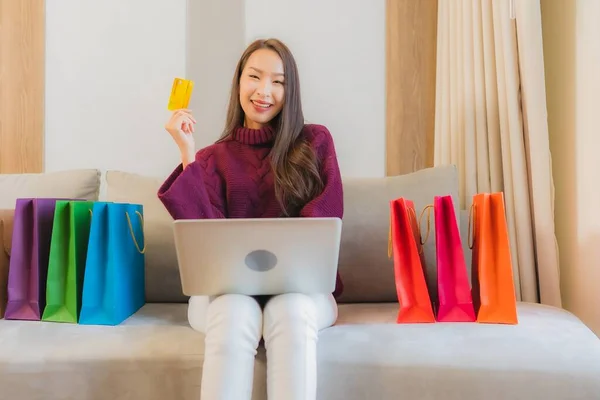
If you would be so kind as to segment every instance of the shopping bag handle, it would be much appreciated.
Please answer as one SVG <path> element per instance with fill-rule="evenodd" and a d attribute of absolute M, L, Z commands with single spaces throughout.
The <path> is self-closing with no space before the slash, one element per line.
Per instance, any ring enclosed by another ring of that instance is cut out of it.
<path fill-rule="evenodd" d="M 390 212 L 390 219 L 388 237 L 388 258 L 392 258 L 393 253 L 392 230 L 392 215 Z M 423 245 L 424 243 L 421 238 L 420 229 L 420 224 L 416 226 L 419 238 L 419 244 L 417 245 L 419 254 L 423 254 L 424 249 Z M 408 208 L 409 212 L 409 219 L 412 215 L 416 224 L 417 222 L 416 212 L 413 207 Z M 414 236 L 414 227 L 411 221 L 411 228 Z M 429 235 L 429 225 L 428 223 L 427 234 L 427 238 Z"/>
<path fill-rule="evenodd" d="M 472 203 L 470 207 L 469 217 L 468 222 L 468 243 L 469 249 L 473 249 L 474 241 L 474 226 L 475 220 L 474 222 L 475 216 L 475 203 Z"/>
<path fill-rule="evenodd" d="M 392 259 L 393 252 L 392 233 L 392 213 L 390 212 L 389 230 L 388 235 L 388 258 Z"/>
<path fill-rule="evenodd" d="M 141 249 L 137 240 L 136 240 L 131 221 L 130 217 L 128 212 L 125 212 L 127 219 L 130 231 L 131 236 L 138 251 L 142 254 L 144 254 L 146 250 L 146 244 L 144 241 L 144 247 Z M 138 216 L 139 217 L 142 228 L 142 232 L 143 232 L 144 226 L 144 222 L 142 214 L 138 211 L 135 211 Z"/>
<path fill-rule="evenodd" d="M 139 243 L 135 237 L 133 230 L 133 227 L 128 212 L 125 212 L 127 219 L 131 236 L 138 251 L 142 254 L 144 254 L 146 249 L 146 245 L 144 242 L 144 248 L 140 249 Z M 142 232 L 144 227 L 144 222 L 143 217 L 139 211 L 135 211 L 138 216 L 139 216 L 142 227 Z M 93 213 L 92 209 L 88 209 L 91 218 L 93 218 Z"/>
<path fill-rule="evenodd" d="M 417 245 L 419 254 L 423 254 L 424 250 L 420 228 L 420 225 L 417 219 L 416 212 L 414 208 L 411 207 L 407 210 L 409 210 L 409 218 L 412 216 L 415 225 L 411 224 L 411 230 L 413 231 L 413 235 L 418 232 L 419 242 Z M 428 231 L 427 235 L 429 235 L 429 228 Z M 415 227 L 417 231 L 415 233 Z"/>
<path fill-rule="evenodd" d="M 422 218 L 425 212 L 426 210 L 427 212 L 427 227 L 426 236 L 424 240 L 420 240 L 422 246 L 426 243 L 430 235 L 430 219 L 431 209 L 433 209 L 433 204 L 431 204 L 424 207 L 420 214 L 418 222 L 419 230 L 422 222 Z"/>

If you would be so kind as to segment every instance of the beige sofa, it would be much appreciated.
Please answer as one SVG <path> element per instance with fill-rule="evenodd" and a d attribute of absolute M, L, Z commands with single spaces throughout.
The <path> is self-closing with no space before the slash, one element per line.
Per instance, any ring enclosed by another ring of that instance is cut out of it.
<path fill-rule="evenodd" d="M 600 399 L 600 340 L 575 316 L 563 310 L 536 304 L 519 303 L 519 322 L 517 326 L 450 323 L 399 325 L 394 323 L 397 311 L 392 262 L 387 258 L 388 200 L 401 196 L 413 199 L 418 209 L 430 203 L 434 195 L 445 194 L 457 195 L 457 175 L 454 167 L 438 167 L 403 176 L 381 179 L 345 179 L 345 211 L 340 266 L 345 285 L 336 325 L 323 331 L 319 336 L 318 398 L 327 400 L 398 399 L 490 400 L 499 399 Z M 187 326 L 185 299 L 181 292 L 172 235 L 170 218 L 156 198 L 156 190 L 163 179 L 120 172 L 107 172 L 106 193 L 101 199 L 144 204 L 147 257 L 147 305 L 120 326 L 102 327 L 42 322 L 0 320 L 0 399 L 153 400 L 172 399 L 199 400 L 204 337 Z M 34 175 L 0 176 L 0 209 L 12 209 L 16 197 L 35 196 L 59 196 L 98 199 L 100 180 L 99 171 L 85 170 Z M 261 350 L 256 363 L 254 400 L 265 399 L 265 355 Z M 425 247 L 430 271 L 435 273 L 435 240 L 430 239 Z M 10 249 L 10 227 L 0 237 L 5 254 L 0 255 L 0 263 L 6 264 Z M 466 227 L 464 211 L 461 215 L 461 229 L 464 236 Z M 10 221 L 10 210 L 0 214 Z"/>

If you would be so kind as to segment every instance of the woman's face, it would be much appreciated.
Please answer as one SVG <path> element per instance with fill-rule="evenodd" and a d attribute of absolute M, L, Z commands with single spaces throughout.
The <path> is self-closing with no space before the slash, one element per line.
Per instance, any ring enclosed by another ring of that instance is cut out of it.
<path fill-rule="evenodd" d="M 240 78 L 240 100 L 241 106 L 245 114 L 245 126 L 252 129 L 260 129 L 277 115 L 283 107 L 285 98 L 284 93 L 284 71 L 283 62 L 276 52 L 268 49 L 260 49 L 251 54 L 247 61 Z"/>

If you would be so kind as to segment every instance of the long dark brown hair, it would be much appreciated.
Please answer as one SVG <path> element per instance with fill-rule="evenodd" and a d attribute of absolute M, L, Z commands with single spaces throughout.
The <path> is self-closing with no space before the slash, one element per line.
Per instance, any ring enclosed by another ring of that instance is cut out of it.
<path fill-rule="evenodd" d="M 301 135 L 304 124 L 304 119 L 301 102 L 299 76 L 297 66 L 292 54 L 286 45 L 277 39 L 255 40 L 243 53 L 238 63 L 234 74 L 228 109 L 225 128 L 220 141 L 224 140 L 232 135 L 236 128 L 243 125 L 245 116 L 240 103 L 240 77 L 248 59 L 253 52 L 260 49 L 269 49 L 275 51 L 281 59 L 284 67 L 285 95 L 284 105 L 280 112 L 270 123 L 275 131 L 274 144 L 270 154 L 271 164 L 273 169 L 275 190 L 277 198 L 286 216 L 297 216 L 302 207 L 320 193 L 323 188 L 323 183 L 319 173 L 319 164 L 314 152 L 310 146 Z"/>

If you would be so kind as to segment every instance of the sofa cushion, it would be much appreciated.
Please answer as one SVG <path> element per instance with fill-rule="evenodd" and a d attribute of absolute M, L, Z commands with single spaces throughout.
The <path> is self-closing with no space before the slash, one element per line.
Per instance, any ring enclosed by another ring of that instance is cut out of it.
<path fill-rule="evenodd" d="M 394 324 L 398 304 L 341 304 L 336 325 L 320 332 L 318 346 L 318 398 L 332 400 L 363 400 L 367 398 L 382 400 L 410 399 L 489 400 L 520 399 L 536 400 L 595 399 L 600 392 L 600 340 L 573 315 L 563 310 L 535 304 L 519 303 L 519 325 L 487 325 L 472 323 L 448 323 L 401 325 Z M 118 327 L 90 326 L 30 321 L 0 321 L 0 382 L 3 398 L 18 399 L 143 399 L 149 400 L 170 399 L 193 400 L 199 399 L 205 336 L 194 331 L 186 323 L 186 304 L 148 304 Z M 260 347 L 255 367 L 253 400 L 266 400 L 266 361 L 264 349 Z"/>
<path fill-rule="evenodd" d="M 393 264 L 387 255 L 389 224 L 389 201 L 403 195 L 413 201 L 418 210 L 433 202 L 434 195 L 452 195 L 455 200 L 455 211 L 458 219 L 458 176 L 455 166 L 445 166 L 426 169 L 407 175 L 384 178 L 344 178 L 344 197 L 345 207 L 339 268 L 345 288 L 339 302 L 388 302 L 397 300 L 393 272 Z M 158 188 L 164 179 L 119 171 L 108 171 L 106 175 L 108 201 L 141 203 L 144 207 L 146 244 L 147 301 L 152 302 L 180 302 L 188 299 L 182 293 L 173 238 L 172 220 L 157 196 Z M 435 281 L 435 237 L 431 234 L 425 248 L 429 271 L 428 276 Z M 432 218 L 432 230 L 435 225 Z"/>
<path fill-rule="evenodd" d="M 0 209 L 0 252 L 4 252 L 6 256 L 10 255 L 11 246 L 12 244 L 12 238 L 13 222 L 15 210 L 13 209 Z"/>
<path fill-rule="evenodd" d="M 404 197 L 413 201 L 418 215 L 425 206 L 433 204 L 434 196 L 450 194 L 453 198 L 457 223 L 459 223 L 458 190 L 458 175 L 455 166 L 442 166 L 433 168 L 429 168 L 405 175 L 382 178 L 345 178 L 344 183 L 344 212 L 342 238 L 339 268 L 344 284 L 344 292 L 339 299 L 340 302 L 392 302 L 397 300 L 394 276 L 393 261 L 388 258 L 388 246 L 390 201 L 400 197 Z M 432 216 L 431 221 L 431 233 L 424 247 L 424 251 L 428 273 L 429 285 L 435 285 L 436 277 L 435 224 Z"/>
<path fill-rule="evenodd" d="M 97 200 L 99 195 L 100 185 L 100 171 L 93 169 L 87 169 L 85 170 L 74 170 L 42 173 L 20 174 L 0 174 L 0 209 L 15 209 L 16 198 L 35 197 L 55 197 L 78 198 L 89 200 Z"/>
<path fill-rule="evenodd" d="M 199 399 L 199 383 L 203 358 L 204 336 L 190 329 L 186 322 L 186 306 L 181 304 L 152 304 L 144 307 L 128 320 L 118 327 L 102 326 L 91 326 L 33 321 L 12 321 L 0 320 L 0 385 L 3 399 L 76 399 L 80 400 L 117 399 Z"/>
<path fill-rule="evenodd" d="M 478 324 L 474 323 L 394 324 L 398 308 L 396 304 L 377 305 L 369 304 L 341 305 L 337 325 L 321 334 L 319 340 L 320 398 L 335 400 L 356 398 L 397 399 L 400 392 L 405 399 L 490 400 L 521 399 L 535 400 L 593 399 L 600 398 L 600 339 L 576 317 L 561 309 L 530 303 L 518 303 L 519 325 Z"/>

